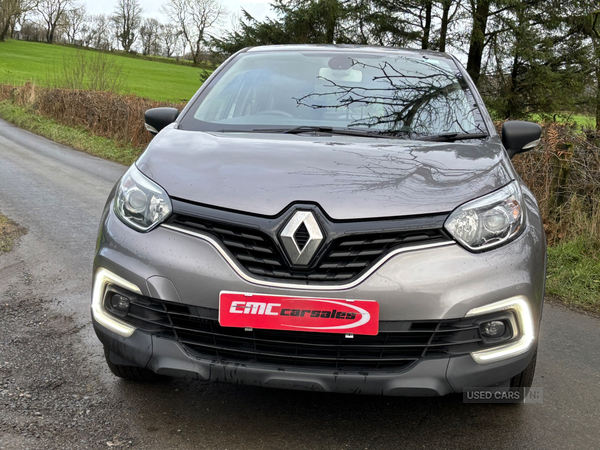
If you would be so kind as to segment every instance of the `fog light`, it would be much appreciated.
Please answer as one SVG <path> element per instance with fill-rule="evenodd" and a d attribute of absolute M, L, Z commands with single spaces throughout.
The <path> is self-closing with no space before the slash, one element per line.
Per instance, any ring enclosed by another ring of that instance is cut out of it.
<path fill-rule="evenodd" d="M 490 321 L 488 322 L 482 323 L 480 328 L 481 330 L 481 334 L 485 337 L 494 338 L 503 336 L 506 330 L 505 324 L 501 321 Z"/>
<path fill-rule="evenodd" d="M 129 311 L 130 301 L 127 297 L 119 294 L 113 294 L 111 298 L 111 306 L 115 309 L 121 311 Z"/>

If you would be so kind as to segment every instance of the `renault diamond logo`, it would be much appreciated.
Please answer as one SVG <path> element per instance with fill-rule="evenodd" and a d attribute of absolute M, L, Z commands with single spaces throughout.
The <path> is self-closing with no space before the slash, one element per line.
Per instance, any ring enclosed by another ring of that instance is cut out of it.
<path fill-rule="evenodd" d="M 297 211 L 280 234 L 284 247 L 291 261 L 295 265 L 308 265 L 323 240 L 323 235 L 313 214 L 309 211 Z"/>

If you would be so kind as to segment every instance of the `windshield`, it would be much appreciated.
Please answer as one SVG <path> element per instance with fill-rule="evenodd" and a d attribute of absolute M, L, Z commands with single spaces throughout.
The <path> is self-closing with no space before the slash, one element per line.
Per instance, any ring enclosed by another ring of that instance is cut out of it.
<path fill-rule="evenodd" d="M 374 133 L 410 138 L 446 133 L 481 133 L 487 131 L 470 90 L 453 61 L 446 57 L 432 58 L 419 55 L 335 52 L 296 51 L 243 53 L 205 90 L 182 121 L 182 128 L 207 131 L 256 131 L 262 129 L 289 129 L 297 127 L 330 127 L 334 129 L 362 130 Z"/>

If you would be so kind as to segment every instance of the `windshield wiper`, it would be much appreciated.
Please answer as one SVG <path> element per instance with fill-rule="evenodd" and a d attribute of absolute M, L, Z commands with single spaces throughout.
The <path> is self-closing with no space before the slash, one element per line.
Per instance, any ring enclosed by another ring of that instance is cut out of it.
<path fill-rule="evenodd" d="M 291 128 L 257 128 L 249 130 L 244 130 L 228 129 L 218 130 L 218 132 L 234 132 L 257 133 L 270 133 L 291 134 L 312 133 L 310 132 L 321 133 L 327 133 L 337 135 L 367 137 L 387 139 L 407 139 L 407 135 L 401 136 L 397 133 L 391 134 L 391 131 L 375 132 L 364 130 L 356 130 L 345 128 L 336 128 L 328 126 L 300 126 Z M 458 140 L 477 139 L 482 139 L 490 136 L 486 133 L 468 133 L 449 132 L 418 137 L 413 139 L 419 140 L 452 142 Z M 408 134 L 407 131 L 402 133 Z"/>
<path fill-rule="evenodd" d="M 446 133 L 443 133 L 425 136 L 419 137 L 415 140 L 440 141 L 444 141 L 451 142 L 459 140 L 478 139 L 483 139 L 489 136 L 487 133 L 467 133 L 450 132 Z"/>
<path fill-rule="evenodd" d="M 336 135 L 357 136 L 390 139 L 396 139 L 396 136 L 385 135 L 378 133 L 360 130 L 342 129 L 325 126 L 301 126 L 287 129 L 286 128 L 266 129 L 253 129 L 252 132 L 276 133 L 287 134 L 297 134 L 315 132 L 328 133 Z"/>

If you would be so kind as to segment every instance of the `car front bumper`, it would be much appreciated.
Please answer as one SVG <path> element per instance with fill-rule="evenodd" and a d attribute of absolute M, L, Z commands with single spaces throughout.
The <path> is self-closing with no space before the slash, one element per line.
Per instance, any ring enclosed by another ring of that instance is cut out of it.
<path fill-rule="evenodd" d="M 103 220 L 93 272 L 103 269 L 115 274 L 135 287 L 140 294 L 165 301 L 218 310 L 219 293 L 223 290 L 280 295 L 375 300 L 380 304 L 380 320 L 395 321 L 441 320 L 465 317 L 470 311 L 517 296 L 526 300 L 530 314 L 534 337 L 538 334 L 542 308 L 545 271 L 545 243 L 540 223 L 534 223 L 515 241 L 501 248 L 478 254 L 468 252 L 456 244 L 411 250 L 394 256 L 358 285 L 344 289 L 319 289 L 304 285 L 295 288 L 262 285 L 243 278 L 209 241 L 161 227 L 145 234 L 134 232 L 126 226 L 108 208 Z M 404 370 L 393 372 L 382 370 L 351 372 L 321 369 L 288 368 L 205 359 L 190 355 L 179 342 L 134 329 L 124 333 L 108 327 L 97 310 L 93 315 L 94 327 L 114 363 L 141 366 L 161 374 L 273 387 L 335 392 L 426 396 L 462 392 L 463 388 L 501 385 L 525 369 L 534 354 L 537 342 L 533 341 L 524 352 L 498 361 L 485 363 L 477 362 L 472 355 L 420 360 Z"/>
<path fill-rule="evenodd" d="M 129 337 L 125 338 L 101 326 L 93 319 L 94 329 L 99 339 L 110 352 L 112 363 L 145 367 L 159 374 L 208 381 L 218 381 L 244 385 L 300 390 L 378 395 L 427 397 L 459 393 L 466 387 L 508 386 L 508 380 L 525 369 L 535 352 L 535 346 L 525 353 L 509 360 L 485 365 L 477 364 L 470 355 L 450 358 L 423 360 L 418 362 L 405 371 L 397 372 L 363 372 L 345 373 L 333 371 L 290 369 L 263 367 L 190 357 L 179 343 L 171 339 L 166 339 L 137 330 Z"/>

